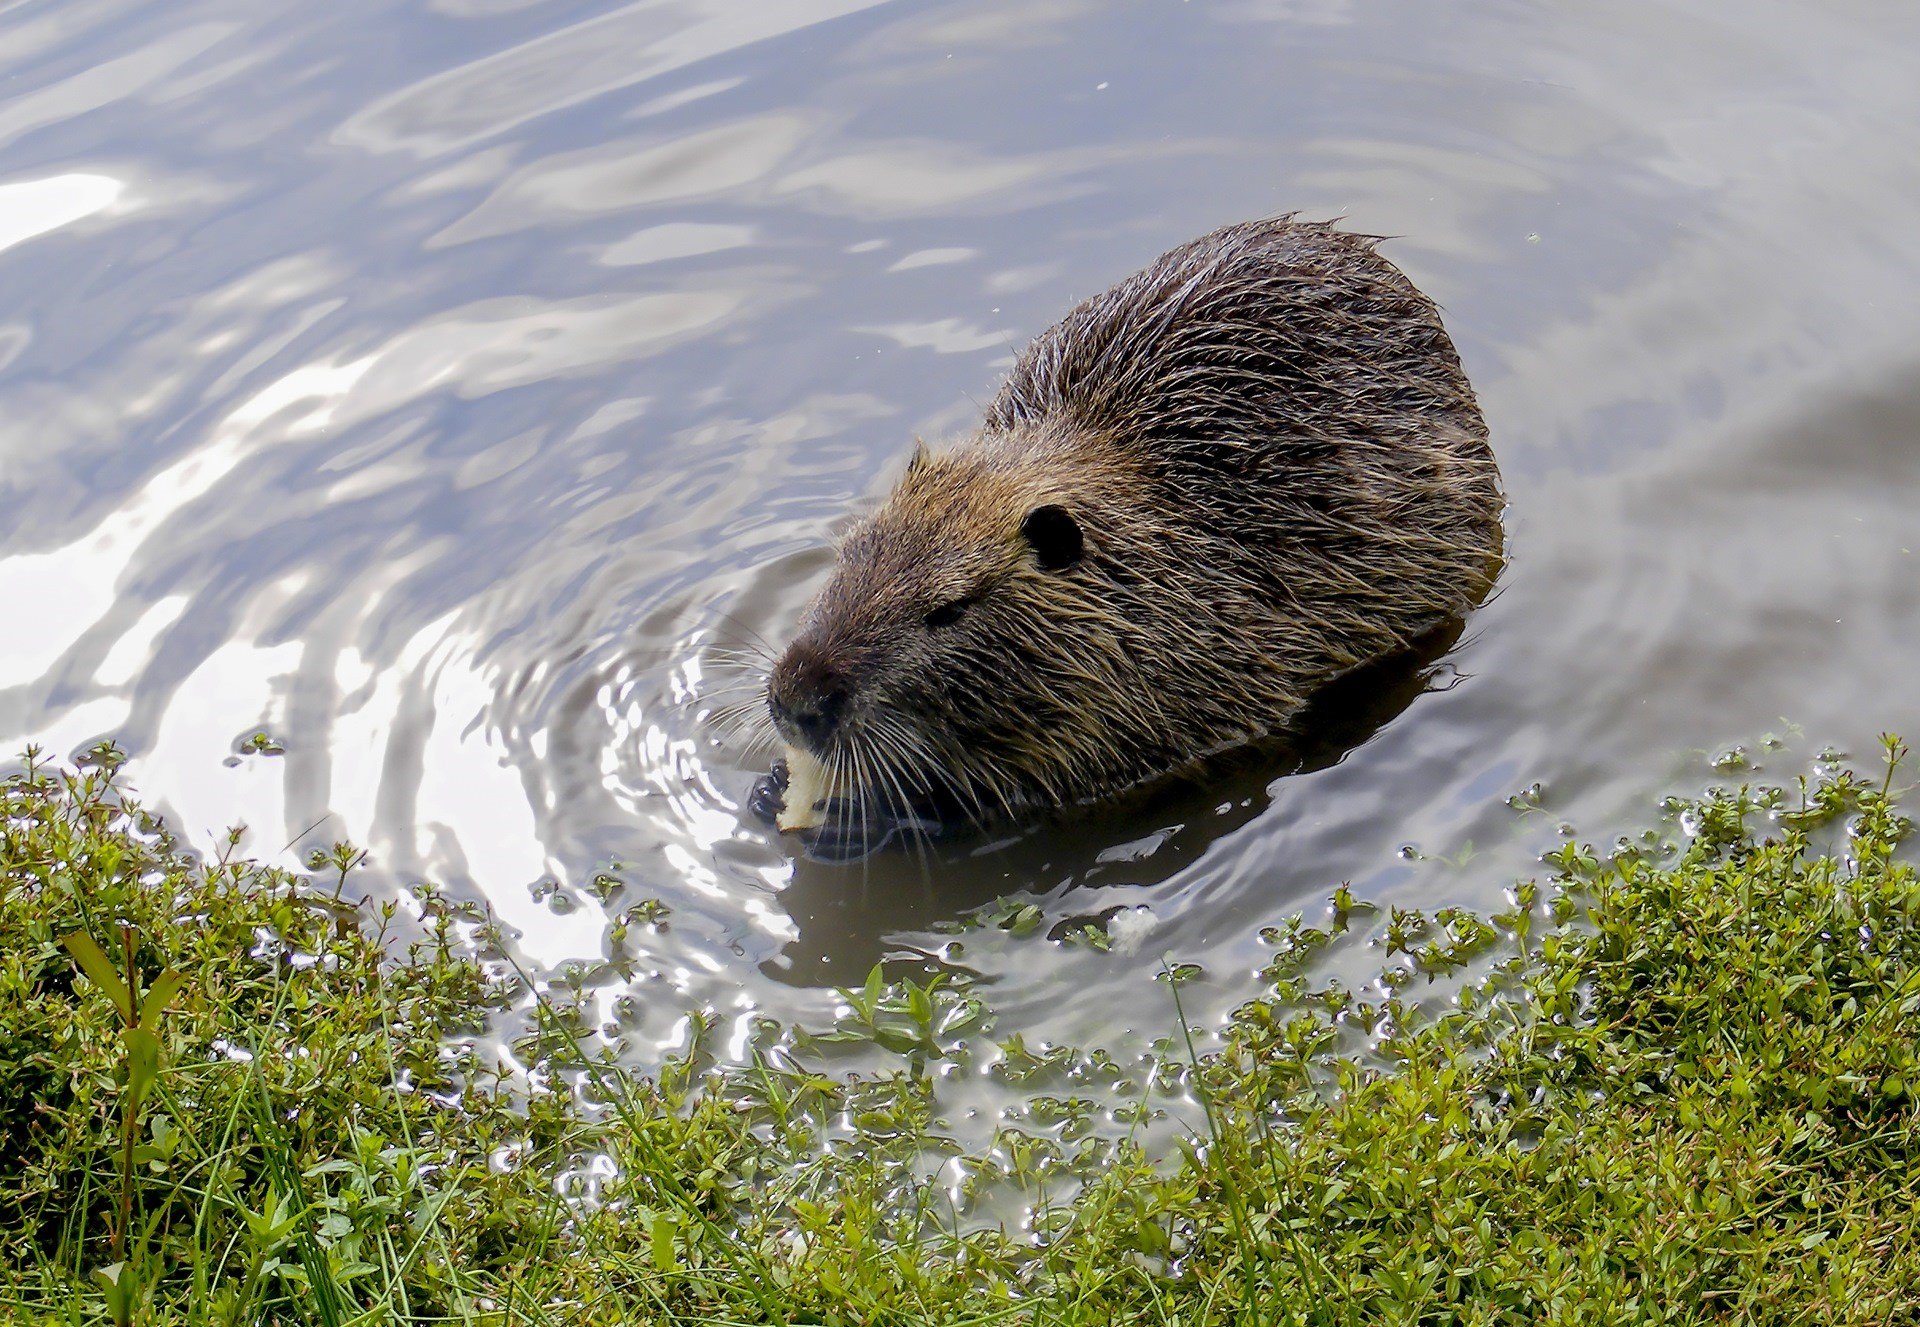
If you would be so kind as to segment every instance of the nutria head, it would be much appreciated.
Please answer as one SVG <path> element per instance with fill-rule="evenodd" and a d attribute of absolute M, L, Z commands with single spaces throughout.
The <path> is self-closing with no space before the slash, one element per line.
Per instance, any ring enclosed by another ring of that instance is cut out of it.
<path fill-rule="evenodd" d="M 889 500 L 850 531 L 839 545 L 837 567 L 769 677 L 768 704 L 776 728 L 795 756 L 820 762 L 834 787 L 851 786 L 901 803 L 941 794 L 977 814 L 1074 794 L 1072 749 L 1095 741 L 1091 731 L 1111 717 L 1088 712 L 1087 693 L 1138 694 L 1140 679 L 1127 677 L 1110 595 L 1117 533 L 1132 521 L 1125 474 L 1107 452 L 1030 430 L 1021 436 L 986 438 L 947 456 L 918 450 Z"/>
<path fill-rule="evenodd" d="M 792 766 L 783 828 L 820 824 L 817 808 L 836 797 L 906 806 L 934 796 L 970 817 L 1097 799 L 1225 746 L 1278 730 L 1324 681 L 1396 651 L 1485 595 L 1498 561 L 1501 497 L 1481 415 L 1433 306 L 1363 238 L 1285 218 L 1227 228 L 1168 253 L 1147 269 L 1076 309 L 1023 353 L 976 434 L 939 456 L 919 449 L 892 494 L 841 542 L 837 567 L 769 677 L 768 708 Z"/>

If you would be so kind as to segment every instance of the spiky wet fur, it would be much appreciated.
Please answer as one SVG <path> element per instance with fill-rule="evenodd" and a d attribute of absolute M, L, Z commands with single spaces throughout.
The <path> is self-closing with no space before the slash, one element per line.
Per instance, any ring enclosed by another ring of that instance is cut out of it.
<path fill-rule="evenodd" d="M 1025 349 L 975 434 L 943 455 L 918 452 L 889 499 L 844 538 L 835 575 L 809 608 L 797 640 L 843 667 L 853 692 L 837 734 L 817 756 L 864 793 L 889 799 L 942 791 L 974 816 L 1095 799 L 1221 748 L 1281 729 L 1320 683 L 1391 652 L 1484 598 L 1498 565 L 1502 495 L 1482 416 L 1435 308 L 1366 238 L 1286 217 L 1228 227 L 1184 245 L 1069 314 Z M 1019 530 L 1027 513 L 1046 503 L 1065 507 L 1085 534 L 1085 558 L 1062 571 L 1043 571 Z M 975 597 L 959 621 L 932 628 L 923 619 L 939 604 Z"/>

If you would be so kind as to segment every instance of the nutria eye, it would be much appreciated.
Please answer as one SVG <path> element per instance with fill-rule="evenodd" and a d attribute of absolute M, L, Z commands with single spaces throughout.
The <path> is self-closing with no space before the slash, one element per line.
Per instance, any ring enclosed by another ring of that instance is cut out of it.
<path fill-rule="evenodd" d="M 1057 505 L 1044 505 L 1030 511 L 1021 525 L 1021 534 L 1034 550 L 1041 568 L 1048 571 L 1060 571 L 1079 561 L 1084 553 L 1084 539 L 1078 523 L 1064 508 Z"/>
<path fill-rule="evenodd" d="M 940 605 L 928 612 L 924 618 L 925 625 L 930 628 L 937 628 L 950 625 L 958 620 L 973 602 L 973 597 L 952 600 Z"/>

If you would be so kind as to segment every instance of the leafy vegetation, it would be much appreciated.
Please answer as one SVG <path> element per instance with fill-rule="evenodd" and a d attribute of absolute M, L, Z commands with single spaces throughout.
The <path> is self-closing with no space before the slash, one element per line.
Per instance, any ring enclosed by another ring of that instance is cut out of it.
<path fill-rule="evenodd" d="M 1895 1322 L 1920 1320 L 1920 878 L 1896 850 L 1911 828 L 1896 806 L 1894 743 L 1885 770 L 1868 779 L 1831 767 L 1792 790 L 1742 787 L 1672 804 L 1675 832 L 1603 856 L 1570 843 L 1501 915 L 1380 913 L 1339 889 L 1328 925 L 1275 927 L 1264 992 L 1203 1037 L 1177 1026 L 1149 1070 L 1087 1051 L 992 1040 L 990 1010 L 963 985 L 868 982 L 830 1030 L 761 1027 L 747 1065 L 716 1065 L 702 1043 L 650 1080 L 621 1069 L 581 997 L 524 981 L 479 915 L 423 888 L 405 910 L 351 903 L 352 847 L 316 855 L 310 875 L 189 855 L 121 790 L 111 748 L 72 768 L 30 761 L 0 787 L 0 1310 L 14 1320 L 77 1323 L 1312 1323 Z M 983 1151 L 944 1136 L 936 1069 L 983 1064 L 1029 1102 Z M 1388 963 L 1378 988 L 1314 987 L 1317 956 L 1342 943 L 1375 943 Z M 1132 1129 L 1198 1101 L 1185 1150 L 1155 1157 Z M 847 1042 L 893 1057 L 885 1072 L 829 1073 Z M 1026 1205 L 1026 1223 L 982 1225 L 994 1194 Z M 509 1030 L 510 1060 L 483 1054 L 487 1027 Z"/>

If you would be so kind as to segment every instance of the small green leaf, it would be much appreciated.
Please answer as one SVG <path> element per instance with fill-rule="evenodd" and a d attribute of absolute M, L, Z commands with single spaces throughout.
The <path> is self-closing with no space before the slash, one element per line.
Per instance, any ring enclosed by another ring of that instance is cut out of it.
<path fill-rule="evenodd" d="M 145 994 L 139 1016 L 140 1026 L 151 1032 L 157 1030 L 159 1020 L 166 1007 L 185 983 L 186 977 L 176 969 L 168 968 L 157 977 Z"/>
<path fill-rule="evenodd" d="M 123 1035 L 128 1067 L 128 1092 L 135 1103 L 143 1100 L 158 1074 L 161 1055 L 161 1043 L 155 1033 L 142 1026 L 125 1028 Z"/>
<path fill-rule="evenodd" d="M 106 955 L 85 932 L 74 932 L 62 938 L 61 943 L 68 949 L 87 976 L 113 1003 L 122 1016 L 123 1021 L 130 1024 L 136 1021 L 129 990 Z"/>
<path fill-rule="evenodd" d="M 671 1217 L 663 1213 L 655 1213 L 650 1221 L 650 1238 L 652 1258 L 657 1269 L 663 1273 L 673 1271 L 677 1265 L 675 1246 L 676 1224 Z"/>
<path fill-rule="evenodd" d="M 874 1030 L 873 1040 L 884 1049 L 896 1054 L 904 1055 L 923 1048 L 922 1040 L 908 1030 L 891 1027 L 879 1027 Z"/>
<path fill-rule="evenodd" d="M 123 1324 L 131 1321 L 133 1304 L 137 1287 L 135 1274 L 132 1268 L 123 1261 L 93 1269 L 91 1276 L 102 1288 L 111 1317 L 115 1323 Z"/>

